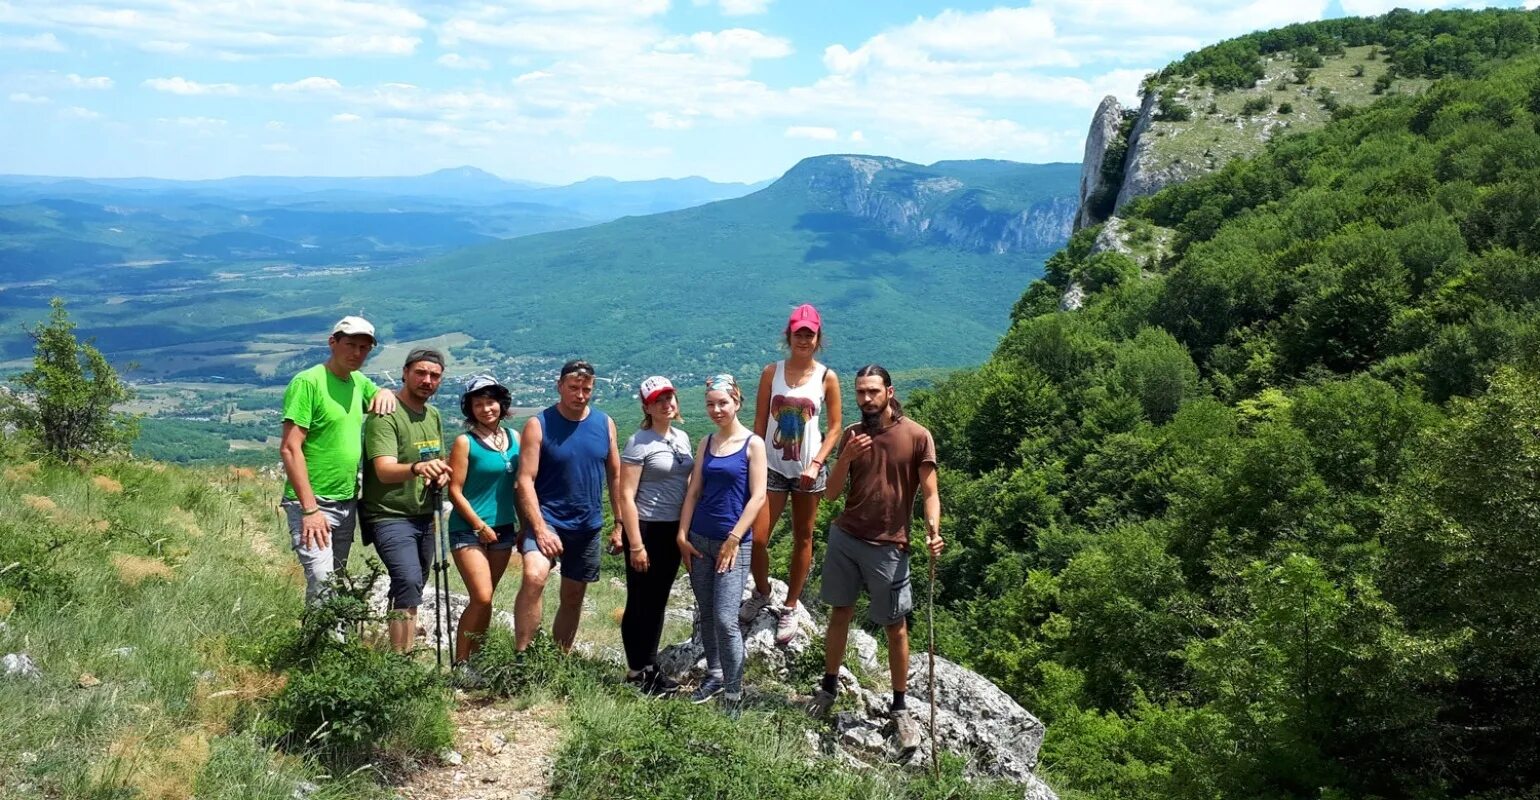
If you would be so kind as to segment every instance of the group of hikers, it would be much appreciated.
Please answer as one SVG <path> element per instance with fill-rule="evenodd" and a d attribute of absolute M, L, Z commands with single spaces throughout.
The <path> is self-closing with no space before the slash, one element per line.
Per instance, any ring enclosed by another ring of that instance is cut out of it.
<path fill-rule="evenodd" d="M 281 456 L 287 477 L 282 504 L 306 583 L 307 603 L 321 595 L 332 572 L 345 567 L 356 529 L 374 547 L 390 578 L 388 631 L 393 648 L 410 651 L 418 631 L 416 615 L 434 558 L 439 491 L 448 497 L 451 555 L 470 595 L 455 636 L 453 662 L 460 678 L 475 680 L 468 663 L 490 624 L 494 592 L 517 549 L 523 571 L 514 610 L 516 646 L 521 652 L 531 644 L 543 620 L 542 595 L 554 567 L 562 579 L 551 637 L 564 652 L 574 645 L 587 585 L 600 579 L 601 548 L 626 557 L 627 597 L 621 625 L 629 683 L 648 695 L 669 695 L 683 688 L 655 664 L 671 587 L 682 564 L 696 598 L 707 674 L 690 696 L 698 704 L 717 698 L 734 714 L 741 705 L 745 650 L 742 626 L 762 614 L 776 614 L 776 643 L 785 646 L 797 631 L 795 611 L 811 569 L 817 503 L 845 494 L 844 511 L 828 526 L 820 598 L 831 607 L 825 641 L 825 670 L 807 709 L 821 716 L 833 705 L 856 601 L 864 588 L 872 621 L 886 630 L 897 739 L 906 750 L 919 745 L 919 726 L 907 706 L 910 522 L 917 496 L 922 497 L 926 547 L 933 558 L 942 551 L 935 446 L 930 432 L 904 415 L 887 370 L 875 363 L 858 369 L 853 386 L 862 420 L 842 429 L 840 384 L 835 373 L 816 359 L 824 339 L 818 309 L 804 303 L 791 313 L 783 333 L 788 356 L 765 367 L 758 381 L 752 430 L 738 418 L 745 400 L 738 380 L 724 373 L 706 379 L 705 412 L 716 429 L 694 448 L 682 428 L 676 388 L 666 376 L 650 376 L 638 386 L 643 425 L 621 445 L 612 418 L 590 405 L 596 372 L 584 359 L 565 362 L 556 380 L 557 403 L 528 418 L 518 432 L 505 423 L 513 413 L 511 391 L 488 374 L 468 378 L 459 404 L 466 428 L 444 451 L 441 415 L 430 403 L 444 379 L 446 359 L 437 349 L 413 349 L 402 364 L 401 389 L 382 390 L 359 371 L 378 341 L 372 324 L 355 315 L 342 318 L 329 335 L 330 358 L 295 375 L 284 394 Z M 790 500 L 793 540 L 785 603 L 772 605 L 768 548 L 771 530 Z M 606 535 L 602 502 L 607 492 L 615 526 Z"/>

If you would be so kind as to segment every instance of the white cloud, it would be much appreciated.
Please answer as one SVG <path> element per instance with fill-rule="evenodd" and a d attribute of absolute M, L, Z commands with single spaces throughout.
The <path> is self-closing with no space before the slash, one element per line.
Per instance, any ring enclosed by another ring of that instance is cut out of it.
<path fill-rule="evenodd" d="M 356 114 L 346 112 L 335 114 L 331 117 L 331 121 L 341 123 L 349 123 L 361 121 L 362 117 Z"/>
<path fill-rule="evenodd" d="M 61 111 L 60 114 L 66 118 L 87 121 L 96 120 L 101 118 L 102 114 L 87 108 L 76 106 L 72 106 Z"/>
<path fill-rule="evenodd" d="M 292 92 L 325 93 L 335 92 L 342 89 L 342 84 L 334 78 L 313 76 L 289 83 L 274 83 L 271 87 L 273 91 L 281 93 Z"/>
<path fill-rule="evenodd" d="M 1525 0 L 1524 7 L 1527 10 L 1533 10 L 1540 9 L 1540 0 Z"/>
<path fill-rule="evenodd" d="M 436 59 L 436 63 L 442 66 L 453 69 L 486 70 L 490 69 L 490 64 L 486 59 L 475 56 L 463 56 L 457 53 L 447 53 Z"/>
<path fill-rule="evenodd" d="M 721 11 L 725 15 L 734 16 L 764 14 L 773 0 L 720 0 Z"/>
<path fill-rule="evenodd" d="M 687 117 L 681 117 L 665 111 L 657 111 L 646 115 L 651 128 L 663 130 L 685 130 L 694 126 L 694 120 Z"/>
<path fill-rule="evenodd" d="M 568 149 L 572 155 L 588 157 L 603 157 L 637 159 L 657 159 L 669 157 L 673 154 L 673 149 L 665 146 L 641 147 L 602 142 L 581 142 L 571 145 Z"/>
<path fill-rule="evenodd" d="M 283 121 L 271 120 L 265 124 L 264 128 L 269 131 L 279 132 L 287 129 L 287 125 Z"/>
<path fill-rule="evenodd" d="M 815 126 L 791 126 L 785 130 L 784 135 L 788 138 L 813 140 L 818 141 L 833 141 L 839 138 L 838 132 L 835 128 Z"/>
<path fill-rule="evenodd" d="M 741 28 L 735 28 L 716 32 L 698 32 L 685 39 L 691 47 L 703 55 L 731 59 L 775 59 L 790 55 L 794 51 L 791 42 L 783 38 L 768 36 L 758 31 Z M 678 39 L 672 39 L 663 43 L 660 48 L 670 50 L 678 48 L 683 42 Z"/>
<path fill-rule="evenodd" d="M 53 33 L 43 33 L 31 36 L 0 36 L 0 49 L 60 53 L 68 50 Z"/>
<path fill-rule="evenodd" d="M 853 143 L 862 143 L 866 141 L 864 133 L 859 130 L 854 130 L 849 136 L 849 141 Z"/>
<path fill-rule="evenodd" d="M 421 40 L 417 34 L 428 25 L 424 18 L 398 0 L 267 0 L 257 3 L 223 0 L 190 3 L 183 0 L 122 0 L 109 7 L 84 0 L 12 0 L 0 5 L 0 24 L 67 31 L 75 35 L 126 42 L 153 52 L 194 53 L 225 58 L 251 58 L 261 56 L 399 56 L 412 54 Z"/>
<path fill-rule="evenodd" d="M 229 123 L 225 119 L 200 116 L 182 116 L 171 118 L 158 118 L 156 122 L 201 130 L 207 130 L 225 127 Z"/>
<path fill-rule="evenodd" d="M 295 152 L 296 148 L 289 143 L 279 142 L 267 143 L 262 145 L 261 149 L 268 152 L 278 152 L 280 153 Z"/>
<path fill-rule="evenodd" d="M 104 90 L 111 89 L 114 85 L 113 79 L 105 76 L 85 77 L 72 73 L 67 75 L 65 79 L 68 84 L 74 88 L 94 90 Z"/>
<path fill-rule="evenodd" d="M 53 101 L 47 96 L 34 95 L 26 92 L 16 92 L 10 94 L 8 98 L 11 102 L 23 104 L 28 104 L 37 105 L 48 104 Z"/>
<path fill-rule="evenodd" d="M 224 83 L 202 83 L 186 79 L 179 76 L 168 78 L 153 78 L 143 81 L 141 85 L 156 91 L 186 96 L 220 95 L 232 96 L 240 93 L 240 88 L 234 84 Z"/>

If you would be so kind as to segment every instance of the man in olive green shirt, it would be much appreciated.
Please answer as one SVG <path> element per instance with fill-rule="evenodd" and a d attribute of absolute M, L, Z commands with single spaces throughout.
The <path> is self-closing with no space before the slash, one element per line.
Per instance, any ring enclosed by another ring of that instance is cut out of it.
<path fill-rule="evenodd" d="M 434 513 L 429 484 L 447 485 L 450 467 L 444 462 L 440 413 L 428 403 L 439 387 L 444 371 L 444 356 L 432 349 L 417 349 L 408 354 L 402 373 L 403 387 L 396 393 L 400 404 L 393 413 L 369 418 L 364 427 L 365 467 L 361 519 L 391 580 L 389 599 L 394 612 L 387 623 L 393 648 L 408 652 L 413 645 L 422 593 L 435 553 Z"/>
<path fill-rule="evenodd" d="M 359 371 L 376 343 L 374 327 L 361 317 L 347 316 L 335 323 L 328 341 L 329 360 L 300 372 L 291 380 L 284 394 L 280 454 L 286 475 L 283 508 L 290 527 L 292 546 L 305 573 L 307 604 L 318 596 L 333 571 L 345 568 L 356 527 L 357 475 L 361 453 L 361 433 L 366 405 L 372 414 L 390 413 L 396 409 L 396 398 L 391 392 L 382 392 Z"/>

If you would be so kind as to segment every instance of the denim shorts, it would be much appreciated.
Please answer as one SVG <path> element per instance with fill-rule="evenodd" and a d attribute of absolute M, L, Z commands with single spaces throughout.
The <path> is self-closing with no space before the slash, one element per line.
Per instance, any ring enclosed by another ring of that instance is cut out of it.
<path fill-rule="evenodd" d="M 506 524 L 491 527 L 498 537 L 491 543 L 483 543 L 476 532 L 468 530 L 450 531 L 450 542 L 451 550 L 458 550 L 463 548 L 480 546 L 489 551 L 511 550 L 515 548 L 519 541 L 520 527 L 518 523 L 504 523 Z"/>
<path fill-rule="evenodd" d="M 376 551 L 387 570 L 390 580 L 389 596 L 392 609 L 416 609 L 421 603 L 423 590 L 434 560 L 436 544 L 433 516 L 408 518 L 379 518 L 363 521 L 363 526 L 370 531 Z"/>
<path fill-rule="evenodd" d="M 823 493 L 827 485 L 828 469 L 826 465 L 820 464 L 820 468 L 816 479 L 812 487 L 803 490 L 799 476 L 789 478 L 774 469 L 767 470 L 767 492 L 778 492 L 785 493 L 789 492 L 813 494 L 818 493 Z"/>
<path fill-rule="evenodd" d="M 563 554 L 550 559 L 553 565 L 560 563 L 562 577 L 589 583 L 597 582 L 600 576 L 601 538 L 602 531 L 598 529 L 587 531 L 570 531 L 553 527 L 548 529 L 562 541 Z M 521 553 L 540 552 L 536 537 L 532 531 L 522 539 L 519 548 Z"/>

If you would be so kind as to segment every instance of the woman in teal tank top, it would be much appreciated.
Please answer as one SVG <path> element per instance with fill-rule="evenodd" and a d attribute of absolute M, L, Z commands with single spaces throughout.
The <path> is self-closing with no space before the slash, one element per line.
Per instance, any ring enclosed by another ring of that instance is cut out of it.
<path fill-rule="evenodd" d="M 519 449 L 519 438 L 501 423 L 511 414 L 511 393 L 491 376 L 479 375 L 469 379 L 460 407 L 471 430 L 455 438 L 450 453 L 451 482 L 448 491 L 452 506 L 449 527 L 453 558 L 470 597 L 456 629 L 455 662 L 464 663 L 479 647 L 491 620 L 493 595 L 518 543 L 519 531 L 515 494 Z"/>

